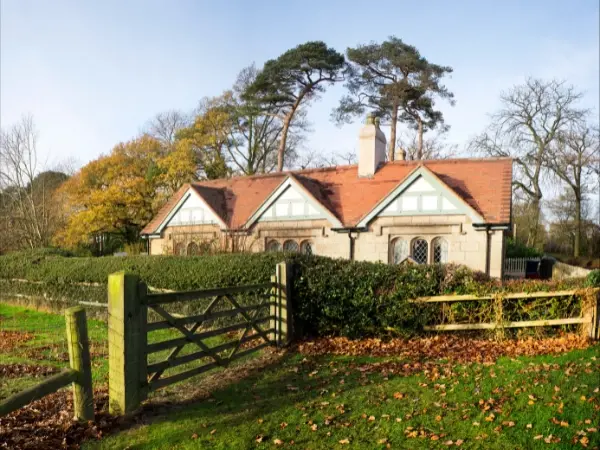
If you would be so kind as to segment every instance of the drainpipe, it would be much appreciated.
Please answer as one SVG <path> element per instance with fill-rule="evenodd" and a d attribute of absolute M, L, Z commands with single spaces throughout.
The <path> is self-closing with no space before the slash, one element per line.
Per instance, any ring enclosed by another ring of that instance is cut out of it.
<path fill-rule="evenodd" d="M 491 231 L 489 226 L 487 226 L 485 230 L 486 234 L 486 267 L 485 272 L 488 277 L 490 276 L 491 254 Z"/>

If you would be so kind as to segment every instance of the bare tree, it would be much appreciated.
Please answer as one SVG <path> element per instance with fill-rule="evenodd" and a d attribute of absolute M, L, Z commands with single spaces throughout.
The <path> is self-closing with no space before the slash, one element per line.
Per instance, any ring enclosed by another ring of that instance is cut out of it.
<path fill-rule="evenodd" d="M 24 116 L 18 123 L 0 133 L 0 194 L 2 221 L 2 235 L 10 239 L 11 248 L 27 247 L 32 248 L 48 246 L 60 222 L 60 208 L 55 203 L 54 193 L 58 187 L 67 177 L 64 173 L 55 171 L 41 172 L 41 165 L 38 160 L 37 141 L 38 137 L 32 116 Z"/>
<path fill-rule="evenodd" d="M 147 134 L 162 142 L 165 146 L 169 146 L 175 142 L 176 136 L 178 131 L 189 126 L 192 120 L 185 114 L 176 110 L 170 110 L 158 114 L 146 124 L 143 131 Z"/>
<path fill-rule="evenodd" d="M 559 134 L 568 130 L 585 117 L 587 111 L 576 106 L 583 95 L 563 81 L 552 80 L 548 81 L 531 78 L 522 85 L 515 86 L 507 92 L 501 93 L 502 108 L 492 116 L 492 123 L 485 132 L 473 140 L 469 147 L 490 156 L 501 157 L 513 157 L 517 175 L 512 185 L 524 194 L 535 212 L 535 216 L 528 233 L 527 245 L 532 246 L 539 244 L 539 230 L 541 203 L 543 197 L 542 182 L 547 156 L 551 146 L 558 138 Z"/>
<path fill-rule="evenodd" d="M 302 152 L 295 161 L 294 167 L 300 170 L 309 169 L 316 169 L 339 166 L 340 165 L 352 165 L 357 163 L 357 159 L 356 152 L 338 152 L 327 155 L 313 150 Z"/>
<path fill-rule="evenodd" d="M 401 134 L 397 141 L 397 147 L 405 151 L 405 160 L 422 160 L 445 159 L 454 157 L 458 151 L 456 145 L 445 142 L 445 135 L 448 129 L 444 129 L 439 132 L 430 136 L 425 134 L 425 138 L 420 137 L 419 133 L 414 131 L 406 132 Z"/>
<path fill-rule="evenodd" d="M 565 183 L 572 192 L 574 201 L 574 213 L 572 218 L 574 231 L 573 256 L 579 257 L 581 249 L 582 227 L 582 204 L 585 194 L 592 191 L 592 175 L 600 160 L 600 151 L 599 130 L 584 124 L 576 124 L 568 130 L 560 133 L 557 140 L 550 147 L 545 161 L 546 165 L 558 179 Z"/>

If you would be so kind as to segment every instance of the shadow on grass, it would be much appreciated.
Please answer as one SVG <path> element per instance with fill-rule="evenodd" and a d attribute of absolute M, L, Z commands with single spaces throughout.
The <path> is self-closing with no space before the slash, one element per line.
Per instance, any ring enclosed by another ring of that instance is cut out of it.
<path fill-rule="evenodd" d="M 144 443 L 128 443 L 130 448 L 158 448 L 166 442 L 175 442 L 191 439 L 190 422 L 196 423 L 199 433 L 204 429 L 208 433 L 211 429 L 228 430 L 256 423 L 266 417 L 289 417 L 291 408 L 295 405 L 306 405 L 314 401 L 317 406 L 323 402 L 323 393 L 333 392 L 334 386 L 338 381 L 325 370 L 331 360 L 325 356 L 312 357 L 306 361 L 291 349 L 282 355 L 259 367 L 255 367 L 250 370 L 243 368 L 244 376 L 240 378 L 231 377 L 230 382 L 216 382 L 215 389 L 210 391 L 211 382 L 204 388 L 202 383 L 208 383 L 206 379 L 198 380 L 197 390 L 202 391 L 209 390 L 199 395 L 192 395 L 180 401 L 150 399 L 143 407 L 141 412 L 132 419 L 130 429 L 137 425 L 152 425 L 151 430 L 161 429 L 160 433 L 144 433 Z M 361 385 L 357 383 L 348 383 L 343 387 L 346 393 Z M 312 376 L 313 369 L 320 369 L 320 376 Z M 292 414 L 303 415 L 301 408 L 296 408 Z M 213 377 L 226 378 L 223 372 Z M 225 370 L 230 371 L 241 370 L 234 367 Z M 285 409 L 285 414 L 277 414 Z M 279 423 L 269 425 L 279 427 Z M 335 389 L 340 387 L 336 384 Z"/>

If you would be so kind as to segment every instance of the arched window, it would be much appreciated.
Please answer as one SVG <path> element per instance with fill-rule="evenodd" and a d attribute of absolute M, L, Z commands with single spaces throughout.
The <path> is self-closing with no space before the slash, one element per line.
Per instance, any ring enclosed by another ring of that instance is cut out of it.
<path fill-rule="evenodd" d="M 175 255 L 180 256 L 184 256 L 185 254 L 185 247 L 183 243 L 179 242 L 179 243 L 174 244 L 173 253 Z"/>
<path fill-rule="evenodd" d="M 412 243 L 412 256 L 415 261 L 420 264 L 427 264 L 428 258 L 428 245 L 427 241 L 421 238 L 415 238 Z"/>
<path fill-rule="evenodd" d="M 267 245 L 267 251 L 272 252 L 277 252 L 281 251 L 281 246 L 279 242 L 274 240 L 271 240 Z"/>
<path fill-rule="evenodd" d="M 192 256 L 199 255 L 199 245 L 194 242 L 190 242 L 187 247 L 187 254 L 188 256 Z"/>
<path fill-rule="evenodd" d="M 306 240 L 302 241 L 300 245 L 300 249 L 301 253 L 306 255 L 310 255 L 314 254 L 313 245 L 310 241 Z"/>
<path fill-rule="evenodd" d="M 397 238 L 392 243 L 392 260 L 393 264 L 398 264 L 402 262 L 405 258 L 409 256 L 408 243 L 405 239 Z"/>
<path fill-rule="evenodd" d="M 433 244 L 433 263 L 448 263 L 448 245 L 447 241 L 443 238 L 438 237 L 434 239 Z"/>
<path fill-rule="evenodd" d="M 283 250 L 286 252 L 298 252 L 299 248 L 298 243 L 292 240 L 288 240 L 284 242 L 283 246 Z"/>

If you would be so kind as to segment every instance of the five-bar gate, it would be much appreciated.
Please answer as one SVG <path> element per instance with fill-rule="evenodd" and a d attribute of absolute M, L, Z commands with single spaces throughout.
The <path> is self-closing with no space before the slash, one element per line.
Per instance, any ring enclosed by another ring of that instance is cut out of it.
<path fill-rule="evenodd" d="M 268 346 L 284 346 L 291 340 L 291 293 L 290 271 L 286 263 L 279 263 L 270 282 L 214 289 L 182 292 L 149 293 L 145 284 L 135 275 L 119 272 L 109 276 L 109 406 L 112 413 L 125 413 L 136 409 L 149 392 L 219 367 L 226 367 L 232 362 Z"/>

